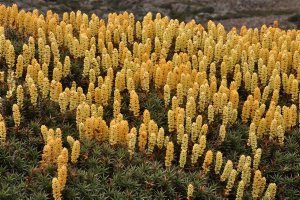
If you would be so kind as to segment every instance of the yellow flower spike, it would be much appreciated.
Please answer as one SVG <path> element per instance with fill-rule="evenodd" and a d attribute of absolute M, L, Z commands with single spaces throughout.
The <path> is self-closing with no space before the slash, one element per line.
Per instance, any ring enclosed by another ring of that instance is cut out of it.
<path fill-rule="evenodd" d="M 260 101 L 261 97 L 261 93 L 259 88 L 257 87 L 256 87 L 253 92 L 254 94 L 253 93 L 254 100 Z"/>
<path fill-rule="evenodd" d="M 77 163 L 77 160 L 80 154 L 80 142 L 77 140 L 76 140 L 73 145 L 71 155 L 71 161 L 73 164 Z"/>
<path fill-rule="evenodd" d="M 16 93 L 17 99 L 17 103 L 20 109 L 22 109 L 23 105 L 24 97 L 24 91 L 22 85 L 18 85 Z"/>
<path fill-rule="evenodd" d="M 129 45 L 127 43 L 127 35 L 124 33 L 122 33 L 121 36 L 121 40 L 124 44 L 125 46 Z M 110 36 L 108 39 L 110 40 L 107 40 L 106 38 L 107 43 L 110 42 L 111 42 Z M 106 35 L 106 37 L 107 37 L 107 36 Z"/>
<path fill-rule="evenodd" d="M 99 117 L 101 117 L 102 119 L 103 115 L 103 107 L 101 106 L 99 106 L 97 110 L 98 116 Z"/>
<path fill-rule="evenodd" d="M 186 120 L 185 126 L 186 132 L 188 135 L 191 135 L 192 127 L 192 122 L 191 117 L 188 117 L 187 115 Z"/>
<path fill-rule="evenodd" d="M 233 167 L 233 164 L 231 160 L 228 160 L 226 163 L 222 173 L 220 177 L 221 182 L 223 182 L 228 179 L 229 176 L 231 171 L 232 171 Z"/>
<path fill-rule="evenodd" d="M 0 145 L 3 145 L 6 141 L 7 132 L 5 122 L 3 119 L 2 115 L 0 113 Z"/>
<path fill-rule="evenodd" d="M 200 153 L 200 145 L 196 143 L 196 144 L 193 145 L 192 153 L 191 158 L 191 165 L 193 166 L 197 163 Z"/>
<path fill-rule="evenodd" d="M 158 37 L 155 37 L 154 46 L 155 44 L 154 50 L 155 48 L 155 52 L 158 56 L 160 54 L 161 50 L 161 43 Z"/>
<path fill-rule="evenodd" d="M 194 45 L 191 39 L 189 41 L 188 39 L 187 46 L 187 51 L 189 56 L 192 57 L 193 54 L 194 56 Z M 209 52 L 209 60 L 211 60 L 213 56 L 212 48 L 210 45 Z"/>
<path fill-rule="evenodd" d="M 139 151 L 144 151 L 145 149 L 145 147 L 147 143 L 147 137 L 148 139 L 147 132 L 145 131 L 141 131 L 140 129 L 139 134 L 139 138 L 138 142 L 139 141 L 138 145 L 139 147 Z"/>
<path fill-rule="evenodd" d="M 281 145 L 279 146 L 283 146 L 284 144 L 285 135 L 284 137 L 285 133 L 285 132 L 282 126 L 280 124 L 277 128 L 276 132 L 277 131 L 276 135 L 277 134 L 279 144 Z"/>
<path fill-rule="evenodd" d="M 46 167 L 50 164 L 51 160 L 51 153 L 52 155 L 51 146 L 47 144 L 46 144 L 43 149 L 42 158 L 41 165 L 42 167 Z"/>
<path fill-rule="evenodd" d="M 215 161 L 215 169 L 214 167 L 215 174 L 219 174 L 223 163 L 223 156 L 221 152 L 219 151 L 217 151 Z"/>
<path fill-rule="evenodd" d="M 169 85 L 166 84 L 164 87 L 164 97 L 165 107 L 167 108 L 169 106 L 170 96 L 170 89 Z"/>
<path fill-rule="evenodd" d="M 142 75 L 141 73 L 142 78 L 141 76 L 141 85 L 143 90 L 147 92 L 149 92 L 150 82 L 150 75 L 148 71 L 144 71 L 146 72 Z"/>
<path fill-rule="evenodd" d="M 249 141 L 252 149 L 252 153 L 255 153 L 257 146 L 257 139 L 256 135 L 254 131 L 250 131 L 249 134 Z"/>
<path fill-rule="evenodd" d="M 60 82 L 62 77 L 62 70 L 61 63 L 58 64 L 59 67 L 55 67 L 53 70 L 53 79 L 58 82 Z"/>
<path fill-rule="evenodd" d="M 271 139 L 275 139 L 275 138 L 277 134 L 276 135 L 278 123 L 276 119 L 273 119 L 271 122 L 270 129 L 270 133 L 269 138 Z"/>
<path fill-rule="evenodd" d="M 248 92 L 251 91 L 251 75 L 249 71 L 246 72 L 244 78 L 245 76 L 244 80 L 245 84 L 245 88 Z"/>
<path fill-rule="evenodd" d="M 6 53 L 6 57 L 5 55 L 6 59 L 6 62 L 8 66 L 9 69 L 12 69 L 14 67 L 15 63 L 15 50 L 13 45 L 11 44 L 8 48 L 8 49 Z"/>
<path fill-rule="evenodd" d="M 196 119 L 197 129 L 198 127 L 198 133 L 197 133 L 199 136 L 202 126 L 202 124 L 203 120 L 202 115 L 198 115 Z"/>
<path fill-rule="evenodd" d="M 19 127 L 20 126 L 21 116 L 20 112 L 19 107 L 17 104 L 13 104 L 12 110 L 13 112 L 13 116 L 14 122 L 16 127 Z"/>
<path fill-rule="evenodd" d="M 71 64 L 69 56 L 66 56 L 64 61 L 63 70 L 63 76 L 65 77 L 69 75 L 70 73 L 71 68 Z"/>
<path fill-rule="evenodd" d="M 119 64 L 119 53 L 117 49 L 115 48 L 113 49 L 112 58 L 112 64 L 113 68 L 117 68 Z"/>
<path fill-rule="evenodd" d="M 244 195 L 245 184 L 243 180 L 241 180 L 238 185 L 237 192 L 236 191 L 236 196 L 235 200 L 242 200 Z"/>
<path fill-rule="evenodd" d="M 178 100 L 176 96 L 173 96 L 172 99 L 172 111 L 174 111 L 175 112 L 177 107 L 179 106 Z"/>
<path fill-rule="evenodd" d="M 202 156 L 203 153 L 206 147 L 206 137 L 207 136 L 203 135 L 199 138 L 199 155 L 197 156 Z"/>
<path fill-rule="evenodd" d="M 236 109 L 232 110 L 232 111 L 230 119 L 230 123 L 231 125 L 235 123 L 237 119 L 238 115 L 238 113 L 237 109 Z"/>
<path fill-rule="evenodd" d="M 112 120 L 110 124 L 109 131 L 109 144 L 113 146 L 114 145 L 118 142 L 116 141 L 117 139 L 115 135 L 116 135 L 117 127 L 117 125 L 116 125 L 114 120 Z M 81 136 L 80 138 L 82 138 Z"/>
<path fill-rule="evenodd" d="M 255 57 L 255 52 L 252 50 L 250 50 L 250 53 L 248 54 L 250 54 L 248 59 L 249 61 L 248 62 L 249 66 L 249 70 L 252 74 L 254 70 L 255 59 L 256 55 Z"/>
<path fill-rule="evenodd" d="M 173 142 L 168 142 L 166 149 L 165 163 L 165 167 L 168 168 L 170 168 L 172 164 L 172 162 L 174 158 L 174 147 Z"/>
<path fill-rule="evenodd" d="M 206 136 L 208 132 L 208 126 L 209 125 L 205 124 L 201 127 L 200 134 L 201 135 L 205 135 Z"/>
<path fill-rule="evenodd" d="M 204 92 L 201 92 L 199 96 L 199 111 L 202 112 L 204 111 L 206 104 L 206 96 Z"/>
<path fill-rule="evenodd" d="M 221 143 L 224 142 L 226 135 L 226 126 L 222 124 L 220 127 L 219 132 L 219 138 Z"/>
<path fill-rule="evenodd" d="M 234 80 L 237 84 L 237 88 L 239 88 L 241 85 L 242 77 L 242 73 L 241 72 L 237 72 L 234 76 Z"/>
<path fill-rule="evenodd" d="M 261 118 L 263 119 L 260 119 L 257 130 L 257 136 L 259 139 L 262 138 L 265 133 L 267 129 L 266 119 L 265 118 Z"/>
<path fill-rule="evenodd" d="M 59 200 L 63 199 L 61 197 L 61 188 L 59 180 L 57 178 L 53 178 L 52 181 L 52 189 L 53 197 L 55 200 Z"/>
<path fill-rule="evenodd" d="M 298 91 L 299 93 L 298 84 L 299 86 L 298 80 L 294 79 L 291 84 L 291 86 L 290 93 L 292 94 L 292 98 L 293 102 L 297 102 L 298 99 L 299 101 L 298 96 Z"/>
<path fill-rule="evenodd" d="M 272 200 L 274 200 L 276 196 L 277 186 L 275 183 L 270 183 L 268 186 L 268 187 L 265 193 L 264 198 Z"/>
<path fill-rule="evenodd" d="M 270 93 L 270 87 L 268 86 L 267 85 L 264 89 L 261 99 L 261 103 L 265 103 L 267 100 Z"/>
<path fill-rule="evenodd" d="M 133 78 L 129 78 L 127 81 L 127 89 L 128 91 L 132 91 L 135 90 L 135 86 Z"/>
<path fill-rule="evenodd" d="M 262 150 L 263 149 L 260 148 L 256 149 L 256 151 L 254 155 L 253 164 L 253 169 L 256 170 L 257 170 L 260 163 L 261 158 Z"/>
<path fill-rule="evenodd" d="M 163 145 L 164 147 L 164 142 L 165 134 L 164 129 L 161 127 L 158 132 L 157 138 L 157 142 L 155 143 L 157 143 L 157 147 L 160 149 L 162 149 Z"/>
<path fill-rule="evenodd" d="M 139 40 L 141 40 L 142 36 L 142 26 L 140 21 L 137 21 L 135 26 L 136 30 L 135 28 L 136 34 L 136 38 Z"/>
<path fill-rule="evenodd" d="M 16 76 L 17 78 L 21 78 L 23 75 L 23 73 L 24 59 L 22 55 L 19 55 L 17 59 L 16 70 Z"/>
<path fill-rule="evenodd" d="M 143 113 L 143 122 L 146 126 L 146 128 L 151 120 L 151 116 L 150 113 L 146 108 Z"/>
<path fill-rule="evenodd" d="M 88 87 L 88 91 L 87 96 L 89 92 L 90 93 L 92 100 L 94 98 L 95 94 L 95 86 L 93 82 L 90 82 Z"/>
<path fill-rule="evenodd" d="M 191 184 L 188 185 L 187 194 L 187 200 L 191 200 L 193 196 L 194 188 L 195 187 Z"/>
<path fill-rule="evenodd" d="M 71 147 L 72 147 L 75 141 L 75 139 L 71 136 L 67 136 L 67 141 L 70 146 Z"/>
<path fill-rule="evenodd" d="M 100 91 L 101 97 L 101 99 L 102 105 L 106 106 L 108 104 L 109 92 L 109 87 L 108 85 L 104 83 L 101 87 L 101 93 Z"/>
<path fill-rule="evenodd" d="M 183 124 L 181 124 L 178 126 L 177 133 L 177 143 L 180 144 L 182 143 L 184 135 L 184 128 Z"/>
<path fill-rule="evenodd" d="M 236 90 L 232 90 L 230 93 L 229 101 L 232 103 L 233 108 L 237 109 L 238 108 L 239 100 L 239 95 L 237 91 Z"/>
<path fill-rule="evenodd" d="M 246 185 L 248 185 L 249 181 L 250 183 L 251 173 L 251 169 L 250 164 L 246 162 L 244 166 L 243 165 L 242 175 L 241 177 L 245 184 Z"/>
<path fill-rule="evenodd" d="M 119 102 L 120 101 L 115 100 L 113 106 L 113 114 L 114 118 L 118 118 L 117 117 L 120 112 L 121 106 Z"/>
<path fill-rule="evenodd" d="M 212 123 L 214 120 L 214 107 L 211 105 L 209 105 L 208 108 L 208 119 L 209 123 Z"/>
<path fill-rule="evenodd" d="M 182 138 L 181 149 L 188 150 L 188 143 L 189 139 L 188 134 L 183 134 Z"/>
<path fill-rule="evenodd" d="M 171 110 L 169 110 L 168 113 L 168 124 L 169 132 L 173 132 L 175 128 L 175 115 L 173 111 Z"/>
<path fill-rule="evenodd" d="M 226 63 L 223 61 L 221 64 L 221 77 L 227 77 L 227 73 L 228 71 Z"/>
<path fill-rule="evenodd" d="M 195 143 L 198 138 L 200 130 L 199 132 L 199 128 L 196 122 L 193 122 L 192 124 L 191 137 L 193 142 Z"/>
<path fill-rule="evenodd" d="M 162 85 L 163 79 L 162 69 L 159 67 L 157 67 L 155 73 L 155 78 L 154 83 L 155 81 L 155 87 L 157 90 L 160 89 L 161 85 Z"/>
<path fill-rule="evenodd" d="M 239 159 L 238 166 L 237 167 L 237 171 L 240 172 L 242 171 L 246 161 L 246 156 L 245 155 L 241 155 Z"/>
<path fill-rule="evenodd" d="M 139 114 L 140 108 L 139 104 L 139 100 L 138 96 L 134 90 L 133 89 L 130 93 L 130 109 L 133 113 L 136 118 Z"/>
<path fill-rule="evenodd" d="M 82 76 L 84 77 L 87 76 L 90 70 L 90 58 L 89 57 L 85 57 L 84 59 L 83 70 Z"/>
<path fill-rule="evenodd" d="M 152 120 L 151 119 L 148 125 L 148 132 L 150 133 L 152 133 L 150 132 L 155 133 L 156 137 L 158 132 L 158 127 L 156 123 Z"/>
<path fill-rule="evenodd" d="M 181 105 L 183 102 L 183 95 L 184 97 L 183 90 L 183 85 L 180 83 L 178 84 L 177 85 L 176 95 L 178 100 L 179 105 Z"/>
<path fill-rule="evenodd" d="M 44 142 L 48 141 L 47 140 L 48 130 L 47 126 L 43 125 L 41 127 L 41 131 L 43 138 Z"/>
<path fill-rule="evenodd" d="M 196 55 L 192 55 L 192 63 L 193 69 L 197 69 L 198 67 L 198 60 Z"/>
<path fill-rule="evenodd" d="M 224 125 L 226 127 L 229 121 L 229 110 L 227 106 L 225 106 L 223 107 L 222 118 L 222 125 Z"/>
<path fill-rule="evenodd" d="M 157 136 L 156 138 L 156 133 L 152 132 L 151 131 L 149 135 L 148 148 L 148 153 L 151 154 L 153 153 L 154 148 L 156 144 Z"/>
<path fill-rule="evenodd" d="M 69 108 L 71 111 L 75 109 L 76 109 L 76 106 L 77 108 L 79 102 L 79 98 L 77 92 L 72 90 L 70 93 L 70 103 Z M 99 100 L 97 98 L 97 93 L 95 89 L 95 101 L 97 104 Z"/>
<path fill-rule="evenodd" d="M 60 112 L 64 114 L 66 111 L 68 104 L 67 97 L 65 93 L 64 92 L 59 94 L 59 98 L 58 102 L 60 107 Z"/>
<path fill-rule="evenodd" d="M 297 106 L 294 104 L 292 104 L 290 108 L 289 116 L 290 120 L 291 127 L 295 127 L 297 123 Z"/>
<path fill-rule="evenodd" d="M 94 91 L 94 99 L 97 106 L 100 106 L 102 104 L 101 89 L 102 88 L 96 87 Z M 75 91 L 74 94 L 75 96 Z M 72 102 L 72 99 L 71 100 Z M 71 108 L 70 109 L 71 111 Z"/>
<path fill-rule="evenodd" d="M 58 138 L 57 136 L 54 140 L 54 147 L 53 145 L 54 156 L 53 158 L 54 162 L 57 162 L 57 158 L 60 154 L 63 148 L 62 147 L 62 141 L 61 137 Z"/>
<path fill-rule="evenodd" d="M 55 41 L 51 43 L 51 50 L 54 57 L 55 58 L 60 59 L 60 55 L 58 45 L 56 41 Z M 29 48 L 31 48 L 30 45 Z M 33 52 L 33 50 L 30 51 Z"/>
<path fill-rule="evenodd" d="M 127 27 L 128 42 L 131 44 L 133 44 L 134 38 L 133 32 L 133 28 L 130 26 Z"/>
<path fill-rule="evenodd" d="M 254 174 L 252 189 L 252 198 L 254 199 L 258 199 L 260 194 L 261 185 L 262 179 L 261 171 L 260 170 L 256 170 Z"/>
<path fill-rule="evenodd" d="M 220 106 L 221 108 L 221 99 L 219 98 L 221 98 L 219 94 L 218 93 L 214 93 L 213 96 L 213 103 L 214 111 L 216 111 L 216 113 L 219 109 Z"/>
<path fill-rule="evenodd" d="M 98 112 L 97 108 L 95 104 L 91 104 L 91 116 L 97 118 L 98 116 Z M 97 124 L 98 122 L 96 118 Z M 95 126 L 97 126 L 96 124 Z"/>
<path fill-rule="evenodd" d="M 37 93 L 37 89 L 35 85 L 36 84 L 31 84 L 29 89 L 31 102 L 33 106 L 36 106 L 37 102 L 38 95 Z"/>
<path fill-rule="evenodd" d="M 247 99 L 244 103 L 242 111 L 242 121 L 243 123 L 247 123 L 248 119 L 250 115 L 250 103 Z"/>
<path fill-rule="evenodd" d="M 58 169 L 58 178 L 57 178 L 59 182 L 61 192 L 63 190 L 66 184 L 67 178 L 67 169 L 66 165 L 64 165 L 59 168 Z"/>
<path fill-rule="evenodd" d="M 223 43 L 223 37 L 221 36 L 217 43 L 215 47 L 215 57 L 214 57 L 216 62 L 217 62 L 221 61 L 222 57 Z"/>
<path fill-rule="evenodd" d="M 233 187 L 236 180 L 237 172 L 235 169 L 232 169 L 229 175 L 228 180 L 226 186 L 226 192 L 230 192 L 232 190 L 232 186 Z"/>
<path fill-rule="evenodd" d="M 274 80 L 273 89 L 276 90 L 280 90 L 281 86 L 281 80 L 279 75 L 276 75 Z M 287 82 L 283 80 L 285 80 L 284 77 L 282 81 L 283 85 L 283 88 L 287 87 L 284 85 L 286 85 L 285 82 Z"/>
<path fill-rule="evenodd" d="M 130 131 L 129 136 L 128 145 L 128 149 L 130 156 L 131 160 L 135 151 L 136 139 L 137 132 L 136 128 L 132 128 Z"/>
<path fill-rule="evenodd" d="M 210 150 L 206 152 L 206 153 L 202 167 L 202 170 L 203 168 L 205 174 L 208 172 L 213 159 L 213 152 Z"/>
<path fill-rule="evenodd" d="M 120 72 L 117 72 L 115 83 L 115 89 L 119 89 L 117 90 L 122 91 L 124 89 L 125 85 L 125 80 L 122 78 L 125 78 L 121 75 L 124 75 Z M 123 79 L 124 81 L 121 80 Z"/>
<path fill-rule="evenodd" d="M 297 80 L 300 81 L 300 66 L 298 66 L 297 71 Z"/>
<path fill-rule="evenodd" d="M 179 161 L 180 164 L 178 165 L 182 168 L 184 168 L 184 167 L 186 163 L 187 154 L 187 150 L 183 149 L 181 149 L 181 151 Z"/>

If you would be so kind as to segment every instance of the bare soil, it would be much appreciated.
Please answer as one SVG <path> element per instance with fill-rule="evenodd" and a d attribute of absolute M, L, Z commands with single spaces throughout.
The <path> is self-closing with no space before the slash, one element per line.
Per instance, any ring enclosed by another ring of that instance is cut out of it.
<path fill-rule="evenodd" d="M 164 16 L 168 16 L 172 18 L 176 18 L 180 20 L 187 21 L 194 19 L 199 23 L 206 24 L 209 19 L 220 22 L 228 29 L 234 26 L 239 28 L 243 25 L 250 27 L 259 27 L 263 24 L 272 24 L 274 20 L 278 20 L 282 28 L 300 28 L 300 0 L 21 0 L 0 0 L 0 2 L 8 6 L 15 2 L 22 9 L 29 10 L 38 9 L 42 12 L 52 9 L 54 12 L 61 13 L 68 11 L 73 11 L 80 10 L 89 14 L 95 13 L 102 18 L 106 18 L 108 13 L 113 12 L 121 12 L 126 11 L 134 13 L 137 19 L 141 20 L 144 15 L 148 12 L 156 13 L 159 12 Z"/>

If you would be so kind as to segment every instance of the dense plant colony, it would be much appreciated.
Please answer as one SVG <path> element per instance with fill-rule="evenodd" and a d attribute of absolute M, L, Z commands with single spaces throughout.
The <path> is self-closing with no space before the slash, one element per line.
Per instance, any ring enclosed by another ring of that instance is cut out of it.
<path fill-rule="evenodd" d="M 120 14 L 110 13 L 107 20 L 100 19 L 95 15 L 89 16 L 79 11 L 66 13 L 60 16 L 50 10 L 44 15 L 37 10 L 26 12 L 15 5 L 8 7 L 1 5 L 0 10 L 0 23 L 1 95 L 2 115 L 0 115 L 0 133 L 1 151 L 9 151 L 11 143 L 9 138 L 17 138 L 36 113 L 42 123 L 38 128 L 39 135 L 26 137 L 40 137 L 39 162 L 37 169 L 42 173 L 51 168 L 52 193 L 53 199 L 72 198 L 64 190 L 75 185 L 76 169 L 93 157 L 87 147 L 92 143 L 95 150 L 98 146 L 116 151 L 120 148 L 129 150 L 125 157 L 131 162 L 146 156 L 154 163 L 158 160 L 168 172 L 176 168 L 181 173 L 192 173 L 195 179 L 210 179 L 219 185 L 218 198 L 245 199 L 243 198 L 266 199 L 284 198 L 286 194 L 277 184 L 276 179 L 270 175 L 270 163 L 277 161 L 272 157 L 276 149 L 283 150 L 292 142 L 298 142 L 289 137 L 299 138 L 299 122 L 300 40 L 300 32 L 296 30 L 281 30 L 275 21 L 273 26 L 250 29 L 243 26 L 240 31 L 233 27 L 228 33 L 222 25 L 209 21 L 206 29 L 193 20 L 186 23 L 149 13 L 140 21 L 135 21 L 134 15 L 126 12 Z M 200 197 L 207 189 L 192 180 L 183 186 L 186 192 L 176 197 L 191 199 Z M 295 185 L 299 166 L 290 172 Z M 295 154 L 289 162 L 299 162 L 299 155 Z M 57 124 L 52 123 L 52 117 L 48 120 L 49 115 L 54 115 L 57 119 Z M 230 141 L 235 143 L 238 153 L 230 147 Z M 217 198 L 211 191 L 206 198 Z M 66 123 L 72 127 L 68 132 L 64 127 Z M 154 95 L 156 102 L 149 101 Z M 15 40 L 22 40 L 21 45 Z M 299 195 L 295 188 L 295 195 Z"/>

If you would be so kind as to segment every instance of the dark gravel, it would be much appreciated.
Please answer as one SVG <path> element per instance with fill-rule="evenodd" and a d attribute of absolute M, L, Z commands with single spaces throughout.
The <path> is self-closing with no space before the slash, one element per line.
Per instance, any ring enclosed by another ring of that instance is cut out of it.
<path fill-rule="evenodd" d="M 222 23 L 228 29 L 234 26 L 239 28 L 243 25 L 250 27 L 258 27 L 264 24 L 272 24 L 274 20 L 278 20 L 282 28 L 300 28 L 300 0 L 222 0 L 121 0 L 63 0 L 7 0 L 0 0 L 0 3 L 8 5 L 14 3 L 18 4 L 21 9 L 32 10 L 36 8 L 45 13 L 47 10 L 51 9 L 55 12 L 59 13 L 80 10 L 86 13 L 95 13 L 102 18 L 106 18 L 108 13 L 113 12 L 120 12 L 124 11 L 133 12 L 138 20 L 141 20 L 144 15 L 148 12 L 156 13 L 159 12 L 172 18 L 176 18 L 181 20 L 188 21 L 194 19 L 199 23 L 206 24 L 209 19 Z"/>

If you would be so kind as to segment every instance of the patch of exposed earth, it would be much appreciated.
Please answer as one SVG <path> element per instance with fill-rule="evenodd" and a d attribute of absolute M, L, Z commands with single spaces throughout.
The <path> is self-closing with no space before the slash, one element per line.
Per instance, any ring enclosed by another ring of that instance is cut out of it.
<path fill-rule="evenodd" d="M 109 12 L 121 12 L 126 11 L 134 13 L 137 19 L 141 20 L 144 15 L 148 12 L 156 13 L 159 12 L 164 16 L 168 16 L 171 18 L 176 18 L 180 20 L 188 21 L 194 19 L 199 23 L 206 24 L 209 19 L 222 23 L 227 29 L 229 29 L 234 26 L 239 28 L 243 25 L 250 27 L 259 27 L 263 24 L 272 24 L 274 20 L 278 20 L 282 28 L 300 28 L 300 0 L 235 0 L 121 0 L 37 0 L 0 0 L 0 3 L 8 5 L 14 3 L 18 4 L 19 8 L 27 10 L 32 10 L 36 8 L 45 13 L 47 10 L 51 9 L 55 12 L 60 13 L 80 10 L 89 14 L 95 13 L 101 18 L 106 18 Z"/>

